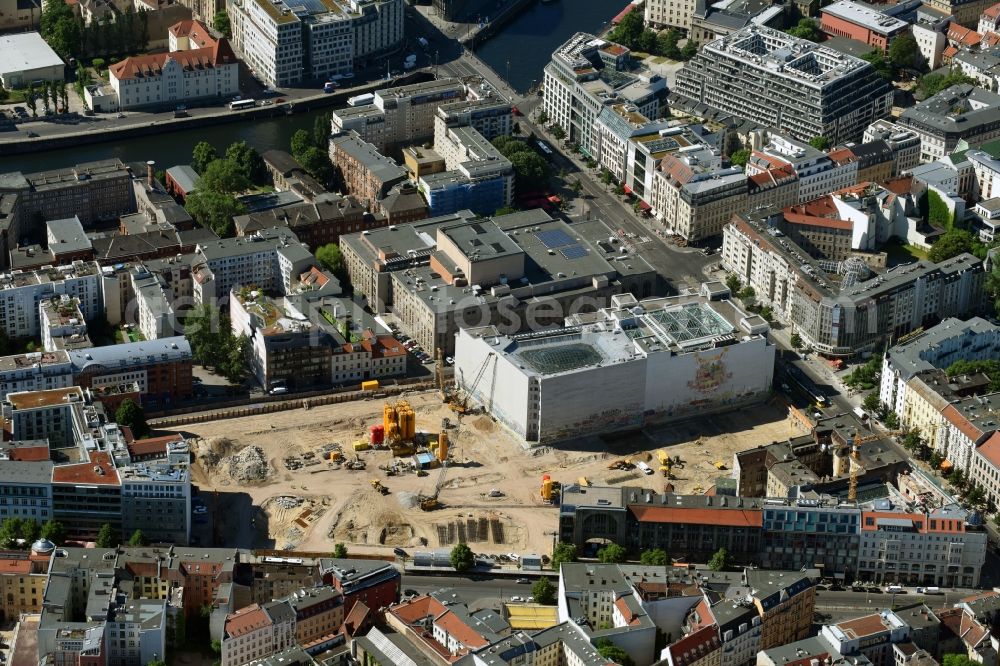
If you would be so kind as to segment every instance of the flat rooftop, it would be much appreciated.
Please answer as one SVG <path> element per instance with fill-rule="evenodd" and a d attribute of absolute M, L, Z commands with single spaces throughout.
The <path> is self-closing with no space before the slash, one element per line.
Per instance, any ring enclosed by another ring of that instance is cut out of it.
<path fill-rule="evenodd" d="M 7 401 L 17 410 L 41 408 L 57 405 L 68 404 L 72 402 L 83 402 L 83 390 L 77 386 L 37 391 L 30 391 L 7 394 Z"/>

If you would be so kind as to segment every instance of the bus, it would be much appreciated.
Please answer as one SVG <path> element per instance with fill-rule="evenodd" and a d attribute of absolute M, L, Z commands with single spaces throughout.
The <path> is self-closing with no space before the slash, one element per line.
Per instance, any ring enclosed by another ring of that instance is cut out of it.
<path fill-rule="evenodd" d="M 541 140 L 536 140 L 536 144 L 538 148 L 546 159 L 551 160 L 554 154 L 552 150 L 547 143 Z"/>
<path fill-rule="evenodd" d="M 255 106 L 255 99 L 243 99 L 230 102 L 229 106 L 230 110 L 234 111 L 252 108 Z"/>

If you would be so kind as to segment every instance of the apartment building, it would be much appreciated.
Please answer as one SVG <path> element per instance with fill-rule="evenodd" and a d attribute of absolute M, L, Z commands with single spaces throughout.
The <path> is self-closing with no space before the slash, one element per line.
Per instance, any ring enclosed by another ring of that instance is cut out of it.
<path fill-rule="evenodd" d="M 343 182 L 348 193 L 364 201 L 373 213 L 380 213 L 379 202 L 387 196 L 394 185 L 404 182 L 407 178 L 407 171 L 390 158 L 380 153 L 375 146 L 365 141 L 353 130 L 348 133 L 335 136 L 330 140 L 329 151 L 331 161 L 336 165 L 339 177 Z"/>
<path fill-rule="evenodd" d="M 952 153 L 961 140 L 971 145 L 983 143 L 1000 135 L 1000 95 L 969 84 L 963 84 L 951 87 L 905 110 L 900 116 L 898 124 L 914 132 L 919 136 L 921 144 L 920 162 L 932 162 Z"/>
<path fill-rule="evenodd" d="M 646 25 L 655 29 L 676 28 L 686 31 L 690 31 L 692 27 L 692 20 L 697 4 L 694 0 L 650 0 L 644 6 L 644 21 Z"/>
<path fill-rule="evenodd" d="M 331 127 L 333 135 L 356 133 L 362 141 L 372 144 L 378 153 L 387 153 L 408 144 L 435 138 L 435 125 L 439 107 L 450 104 L 461 104 L 466 96 L 466 86 L 460 79 L 444 78 L 425 82 L 376 90 L 370 103 L 345 108 L 334 111 L 331 118 Z M 493 111 L 481 110 L 486 116 L 477 121 L 489 131 L 491 113 L 497 113 Z M 502 122 L 493 129 L 502 129 Z"/>
<path fill-rule="evenodd" d="M 192 265 L 193 291 L 195 303 L 215 303 L 224 306 L 233 288 L 239 286 L 252 286 L 263 291 L 273 290 L 282 293 L 291 288 L 301 274 L 309 270 L 316 260 L 289 228 L 275 227 L 260 230 L 251 236 L 217 240 L 198 244 L 195 249 L 195 258 Z"/>
<path fill-rule="evenodd" d="M 383 56 L 399 48 L 404 33 L 402 0 L 326 0 L 304 8 L 270 0 L 232 0 L 226 4 L 232 23 L 233 41 L 239 51 L 245 55 L 247 66 L 268 85 L 276 88 L 311 80 L 322 80 L 327 77 L 351 73 L 355 66 L 364 66 L 373 58 Z"/>
<path fill-rule="evenodd" d="M 747 201 L 747 209 L 752 210 L 766 208 L 775 208 L 784 209 L 797 203 L 799 188 L 798 177 L 791 165 L 784 165 L 767 169 L 753 174 L 748 173 L 747 184 L 748 188 Z"/>
<path fill-rule="evenodd" d="M 173 306 L 173 300 L 170 296 L 170 290 L 164 278 L 160 275 L 151 273 L 144 266 L 140 265 L 130 270 L 131 292 L 134 296 L 133 308 L 133 320 L 146 340 L 155 340 L 176 335 L 183 332 L 183 327 L 177 319 Z"/>
<path fill-rule="evenodd" d="M 863 183 L 869 182 L 880 183 L 888 180 L 894 176 L 895 155 L 893 150 L 885 140 L 880 139 L 871 142 L 853 145 L 849 147 L 850 152 L 857 160 L 857 183 Z"/>
<path fill-rule="evenodd" d="M 110 66 L 108 71 L 110 84 L 117 98 L 116 108 L 124 110 L 147 107 L 162 107 L 206 99 L 227 99 L 239 91 L 239 61 L 225 38 L 215 38 L 204 23 L 189 20 L 180 22 L 169 28 L 170 52 L 128 57 Z"/>
<path fill-rule="evenodd" d="M 862 511 L 858 564 L 858 577 L 880 583 L 919 584 L 946 587 L 976 587 L 979 583 L 980 572 L 985 560 L 988 534 L 980 527 L 972 528 L 971 512 L 956 505 L 935 508 L 918 512 L 882 511 L 879 507 L 889 507 L 876 501 L 873 510 Z"/>
<path fill-rule="evenodd" d="M 886 119 L 880 119 L 871 124 L 866 128 L 862 141 L 862 145 L 877 141 L 884 141 L 889 147 L 893 154 L 893 163 L 891 176 L 895 177 L 904 174 L 921 162 L 921 138 L 915 131 Z M 860 172 L 858 180 L 862 180 Z"/>
<path fill-rule="evenodd" d="M 969 479 L 979 487 L 983 489 L 988 499 L 996 506 L 1000 506 L 1000 432 L 994 431 L 987 440 L 977 447 L 973 453 L 969 474 Z"/>
<path fill-rule="evenodd" d="M 353 197 L 341 197 L 332 193 L 321 200 L 268 209 L 234 217 L 237 236 L 251 236 L 265 229 L 284 226 L 293 232 L 298 239 L 313 251 L 326 244 L 338 242 L 342 234 L 378 228 L 386 225 L 388 221 L 368 214 L 363 205 Z"/>
<path fill-rule="evenodd" d="M 17 622 L 22 614 L 41 612 L 44 592 L 48 579 L 47 571 L 54 547 L 50 542 L 40 540 L 32 544 L 30 552 L 20 551 L 0 551 L 0 621 L 9 622 Z"/>
<path fill-rule="evenodd" d="M 294 643 L 295 614 L 285 602 L 270 602 L 263 605 L 253 604 L 227 615 L 222 641 L 222 665 L 227 666 L 241 666 L 269 656 L 291 647 Z"/>
<path fill-rule="evenodd" d="M 636 190 L 629 181 L 630 167 L 638 157 L 635 153 L 635 142 L 645 143 L 669 135 L 675 136 L 676 150 L 691 144 L 680 128 L 672 129 L 672 125 L 667 121 L 653 121 L 641 114 L 635 106 L 623 103 L 603 106 L 597 116 L 595 151 L 593 157 L 601 167 L 610 171 L 616 181 L 624 184 L 634 191 Z M 641 189 L 642 179 L 639 180 L 641 196 L 648 200 L 650 188 Z"/>
<path fill-rule="evenodd" d="M 825 153 L 806 143 L 784 135 L 770 134 L 769 143 L 758 151 L 754 151 L 746 167 L 747 175 L 755 175 L 774 168 L 788 167 L 794 171 L 798 179 L 798 204 L 810 201 L 836 190 L 855 185 L 858 181 L 858 161 L 848 149 L 842 149 Z"/>
<path fill-rule="evenodd" d="M 345 612 L 343 595 L 329 585 L 295 591 L 284 600 L 291 608 L 295 615 L 295 640 L 299 645 L 308 646 L 312 643 L 327 640 L 338 633 L 343 623 Z"/>
<path fill-rule="evenodd" d="M 896 339 L 921 327 L 932 325 L 943 318 L 976 314 L 982 306 L 983 263 L 971 255 L 960 255 L 939 264 L 923 261 L 897 267 L 866 281 L 848 281 L 837 285 L 825 279 L 826 272 L 803 248 L 771 231 L 769 221 L 777 218 L 777 211 L 764 211 L 736 215 L 723 232 L 722 265 L 755 289 L 759 302 L 772 308 L 776 316 L 792 325 L 807 343 L 822 354 L 832 356 L 850 356 L 882 347 L 890 337 Z"/>
<path fill-rule="evenodd" d="M 165 406 L 175 401 L 189 399 L 193 394 L 192 371 L 192 354 L 189 342 L 181 335 L 157 340 L 129 343 L 69 351 L 74 383 L 83 388 L 99 389 L 105 387 L 136 383 L 143 395 L 143 404 L 147 409 L 157 406 Z"/>
<path fill-rule="evenodd" d="M 0 191 L 17 193 L 20 220 L 34 220 L 36 215 L 41 215 L 43 219 L 63 219 L 78 216 L 85 228 L 97 221 L 113 220 L 124 214 L 135 212 L 136 206 L 131 184 L 131 173 L 119 158 L 80 164 L 69 168 L 25 174 L 19 171 L 0 174 Z"/>
<path fill-rule="evenodd" d="M 122 534 L 131 535 L 138 528 L 150 542 L 184 544 L 190 543 L 191 515 L 191 482 L 187 444 L 169 448 L 168 459 L 138 462 L 119 468 L 122 500 Z"/>
<path fill-rule="evenodd" d="M 3 325 L 7 336 L 14 339 L 41 337 L 41 326 L 40 305 L 42 301 L 54 297 L 66 296 L 76 302 L 85 320 L 94 319 L 103 316 L 103 300 L 100 268 L 96 263 L 76 261 L 69 265 L 42 268 L 31 272 L 15 271 L 0 275 L 0 325 Z"/>
<path fill-rule="evenodd" d="M 434 121 L 434 139 L 436 143 L 446 133 L 448 128 L 469 126 L 473 128 L 488 141 L 498 136 L 510 136 L 513 132 L 513 118 L 512 105 L 508 102 L 490 98 L 482 98 L 473 100 L 457 100 L 438 105 Z"/>
<path fill-rule="evenodd" d="M 890 87 L 867 62 L 763 26 L 752 26 L 703 45 L 699 53 L 679 71 L 670 100 L 685 109 L 696 110 L 699 105 L 768 127 L 773 127 L 799 141 L 807 141 L 816 136 L 825 136 L 833 145 L 858 140 L 869 124 L 890 114 L 892 95 Z"/>
<path fill-rule="evenodd" d="M 45 299 L 39 305 L 41 335 L 43 348 L 47 353 L 59 350 L 82 349 L 93 346 L 87 332 L 87 325 L 77 302 L 65 294 L 57 298 Z"/>
<path fill-rule="evenodd" d="M 59 350 L 52 352 L 33 352 L 12 356 L 0 357 L 0 402 L 5 400 L 8 393 L 46 390 L 72 386 L 72 368 L 67 351 Z"/>
<path fill-rule="evenodd" d="M 910 391 L 913 387 L 912 380 L 929 371 L 946 369 L 958 360 L 974 361 L 996 358 L 1000 353 L 1000 327 L 980 317 L 974 317 L 965 321 L 955 318 L 946 318 L 938 324 L 889 348 L 886 352 L 882 368 L 879 391 L 880 401 L 894 411 L 900 418 L 901 427 L 919 427 L 919 418 L 914 419 L 914 413 L 906 408 Z M 922 432 L 926 438 L 935 439 L 925 428 Z"/>
<path fill-rule="evenodd" d="M 40 524 L 52 518 L 52 496 L 51 487 L 52 463 L 48 460 L 49 452 L 48 444 L 44 441 L 29 442 L 0 449 L 0 521 L 9 517 L 34 520 Z"/>
<path fill-rule="evenodd" d="M 720 152 L 706 147 L 665 155 L 653 176 L 650 203 L 657 219 L 670 233 L 677 234 L 691 242 L 700 241 L 720 234 L 735 213 L 747 209 L 747 177 L 739 167 L 722 167 Z"/>
<path fill-rule="evenodd" d="M 353 609 L 358 602 L 371 609 L 377 609 L 389 606 L 398 600 L 401 592 L 401 576 L 398 570 L 386 561 L 324 558 L 319 561 L 324 584 L 331 585 L 344 596 L 344 609 Z"/>
<path fill-rule="evenodd" d="M 625 103 L 634 107 L 639 114 L 650 119 L 660 118 L 667 91 L 666 82 L 661 76 L 633 64 L 629 50 L 623 46 L 600 39 L 589 33 L 576 33 L 553 53 L 551 61 L 544 67 L 543 107 L 551 122 L 565 130 L 567 141 L 579 144 L 582 152 L 589 157 L 597 155 L 598 134 L 596 130 L 596 120 L 604 106 Z"/>
<path fill-rule="evenodd" d="M 946 425 L 943 432 L 942 453 L 952 466 L 969 475 L 972 465 L 974 451 L 991 437 L 1000 422 L 1000 393 L 992 393 L 983 395 L 972 396 L 952 401 L 941 413 Z"/>

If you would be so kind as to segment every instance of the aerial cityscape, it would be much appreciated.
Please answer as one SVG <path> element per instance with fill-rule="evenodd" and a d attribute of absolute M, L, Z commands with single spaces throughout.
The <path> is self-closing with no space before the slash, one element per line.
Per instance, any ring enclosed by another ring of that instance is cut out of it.
<path fill-rule="evenodd" d="M 0 666 L 1000 666 L 1000 3 L 989 0 L 0 0 Z"/>

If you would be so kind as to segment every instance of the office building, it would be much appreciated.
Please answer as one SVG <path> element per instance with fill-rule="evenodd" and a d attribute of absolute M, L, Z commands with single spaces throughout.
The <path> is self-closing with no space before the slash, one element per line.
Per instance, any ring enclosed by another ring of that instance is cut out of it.
<path fill-rule="evenodd" d="M 786 167 L 794 171 L 798 179 L 798 203 L 807 202 L 837 190 L 854 185 L 858 182 L 858 161 L 848 149 L 841 149 L 825 153 L 806 143 L 784 135 L 770 133 L 768 144 L 753 152 L 746 166 L 747 175 L 756 175 L 771 169 Z"/>
<path fill-rule="evenodd" d="M 0 402 L 5 400 L 8 393 L 35 391 L 69 387 L 73 384 L 72 368 L 67 351 L 56 351 L 52 352 L 32 352 L 24 354 L 0 357 Z"/>
<path fill-rule="evenodd" d="M 444 215 L 467 209 L 482 215 L 488 215 L 511 203 L 515 184 L 513 165 L 484 136 L 471 126 L 448 127 L 435 140 L 435 151 L 443 157 L 448 170 L 423 176 L 418 180 L 418 186 L 428 204 L 430 214 L 434 216 Z"/>
<path fill-rule="evenodd" d="M 493 327 L 460 329 L 455 354 L 459 386 L 494 417 L 525 441 L 542 444 L 577 436 L 643 426 L 650 422 L 682 418 L 691 414 L 733 409 L 762 400 L 770 393 L 773 349 L 766 340 L 767 323 L 742 311 L 730 300 L 724 287 L 719 295 L 639 300 L 630 295 L 612 296 L 611 307 L 589 315 L 579 313 L 567 319 L 566 329 L 504 336 Z M 604 386 L 608 391 L 593 392 L 594 385 Z"/>
<path fill-rule="evenodd" d="M 323 80 L 328 77 L 352 73 L 355 67 L 363 67 L 374 58 L 384 56 L 398 48 L 403 39 L 403 0 L 326 0 L 306 5 L 297 5 L 267 0 L 232 0 L 226 4 L 232 23 L 233 41 L 238 51 L 245 55 L 247 66 L 267 85 L 278 88 L 306 81 Z"/>
<path fill-rule="evenodd" d="M 457 100 L 438 105 L 434 121 L 434 139 L 436 143 L 446 133 L 448 128 L 469 126 L 473 128 L 488 141 L 498 136 L 510 136 L 513 132 L 513 116 L 511 104 L 498 99 L 481 98 L 473 100 Z"/>
<path fill-rule="evenodd" d="M 971 145 L 979 144 L 1000 136 L 1000 96 L 968 83 L 951 87 L 903 111 L 897 124 L 916 133 L 921 141 L 920 162 L 929 162 L 939 159 L 954 152 L 959 142 L 963 141 Z"/>
<path fill-rule="evenodd" d="M 660 76 L 633 63 L 629 49 L 585 33 L 576 33 L 553 53 L 550 63 L 545 66 L 543 88 L 543 107 L 551 122 L 563 129 L 569 142 L 578 143 L 584 155 L 594 157 L 597 153 L 596 121 L 603 106 L 625 103 L 635 106 L 637 112 L 650 119 L 660 118 L 667 93 L 666 81 Z"/>
<path fill-rule="evenodd" d="M 53 352 L 58 350 L 83 349 L 93 346 L 87 332 L 87 325 L 77 301 L 66 295 L 44 300 L 39 304 L 42 345 L 45 352 Z"/>
<path fill-rule="evenodd" d="M 65 296 L 75 301 L 85 319 L 95 319 L 103 315 L 103 303 L 99 268 L 96 263 L 77 261 L 70 265 L 42 268 L 31 272 L 15 271 L 0 275 L 0 324 L 4 325 L 6 335 L 12 339 L 41 337 L 41 324 L 40 305 L 43 300 Z"/>
<path fill-rule="evenodd" d="M 623 103 L 604 106 L 599 112 L 597 118 L 594 159 L 600 166 L 611 172 L 615 179 L 643 198 L 648 200 L 651 187 L 646 187 L 645 178 L 633 176 L 633 171 L 641 174 L 647 165 L 644 154 L 636 149 L 639 145 L 651 143 L 662 142 L 663 146 L 649 145 L 649 153 L 662 155 L 700 142 L 692 133 L 665 120 L 654 121 L 641 114 L 635 106 Z"/>
<path fill-rule="evenodd" d="M 829 35 L 844 37 L 861 42 L 868 46 L 880 49 L 885 52 L 894 38 L 909 33 L 909 24 L 905 21 L 851 0 L 839 0 L 820 9 L 820 29 Z"/>
<path fill-rule="evenodd" d="M 858 140 L 870 123 L 888 115 L 892 101 L 891 87 L 867 62 L 769 28 L 753 26 L 703 45 L 700 51 L 678 74 L 670 101 L 701 115 L 720 112 L 767 127 L 774 127 L 800 141 L 807 141 L 817 136 L 824 136 L 833 144 Z"/>
<path fill-rule="evenodd" d="M 938 265 L 924 260 L 897 267 L 866 281 L 857 281 L 865 273 L 850 262 L 828 269 L 809 257 L 809 252 L 774 231 L 770 222 L 776 219 L 778 212 L 765 210 L 735 216 L 723 233 L 722 265 L 755 290 L 759 304 L 770 306 L 775 315 L 792 326 L 808 345 L 823 355 L 848 357 L 880 348 L 891 338 L 895 339 L 947 317 L 973 315 L 982 308 L 983 262 L 968 254 L 959 255 Z M 827 273 L 842 270 L 847 278 L 837 283 L 827 278 Z"/>
<path fill-rule="evenodd" d="M 77 260 L 87 261 L 93 258 L 93 246 L 86 234 L 78 217 L 73 217 L 61 220 L 49 220 L 45 222 L 46 232 L 46 246 L 52 257 L 53 265 L 61 265 L 70 264 Z"/>
<path fill-rule="evenodd" d="M 215 38 L 206 26 L 198 21 L 182 21 L 170 27 L 170 52 L 128 57 L 110 66 L 108 71 L 110 83 L 117 98 L 117 108 L 123 110 L 147 107 L 162 107 L 172 105 L 183 105 L 192 101 L 210 99 L 228 99 L 239 90 L 239 61 L 225 38 Z"/>
<path fill-rule="evenodd" d="M 880 140 L 885 142 L 893 152 L 893 166 L 891 175 L 895 177 L 904 174 L 921 163 L 921 140 L 919 135 L 912 130 L 886 119 L 882 119 L 873 123 L 866 128 L 862 141 L 866 144 Z"/>
<path fill-rule="evenodd" d="M 193 360 L 190 345 L 183 336 L 69 351 L 69 357 L 75 383 L 81 387 L 95 390 L 110 386 L 137 383 L 142 394 L 145 408 L 169 405 L 173 402 L 190 398 L 193 394 L 192 369 Z"/>
<path fill-rule="evenodd" d="M 434 138 L 438 107 L 461 102 L 466 98 L 466 86 L 460 79 L 444 78 L 424 82 L 376 90 L 369 103 L 352 106 L 334 111 L 331 118 L 331 130 L 334 135 L 356 133 L 362 141 L 372 144 L 378 153 L 388 153 L 409 144 L 422 142 Z M 488 128 L 491 122 L 484 119 L 482 124 Z M 491 111 L 484 111 L 488 117 Z"/>
<path fill-rule="evenodd" d="M 191 516 L 191 482 L 189 466 L 190 453 L 185 442 L 170 445 L 167 459 L 136 462 L 119 468 L 122 501 L 121 506 L 122 535 L 130 536 L 137 530 L 141 530 L 145 538 L 152 543 L 186 544 L 190 542 Z"/>
<path fill-rule="evenodd" d="M 33 220 L 37 214 L 44 219 L 63 219 L 78 216 L 86 229 L 95 221 L 116 219 L 122 215 L 135 212 L 136 206 L 131 184 L 131 173 L 119 159 L 109 159 L 56 170 L 24 174 L 19 171 L 0 174 L 0 191 L 17 193 L 20 220 Z"/>

